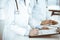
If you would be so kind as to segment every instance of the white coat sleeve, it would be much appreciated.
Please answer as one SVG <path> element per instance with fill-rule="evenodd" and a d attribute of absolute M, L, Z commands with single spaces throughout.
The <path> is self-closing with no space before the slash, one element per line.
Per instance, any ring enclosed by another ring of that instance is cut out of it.
<path fill-rule="evenodd" d="M 30 18 L 29 21 L 29 25 L 33 28 L 40 28 L 43 27 L 39 24 L 41 24 L 41 21 L 39 21 L 33 18 Z"/>
<path fill-rule="evenodd" d="M 29 35 L 29 33 L 31 29 L 29 25 L 26 25 L 29 27 L 25 28 L 21 27 L 17 25 L 10 25 L 10 30 L 17 34 L 22 36 L 27 35 Z"/>
<path fill-rule="evenodd" d="M 23 35 L 29 35 L 29 31 L 27 27 L 27 30 L 26 28 L 20 27 L 17 25 L 10 25 L 10 30 L 19 35 L 25 36 Z"/>

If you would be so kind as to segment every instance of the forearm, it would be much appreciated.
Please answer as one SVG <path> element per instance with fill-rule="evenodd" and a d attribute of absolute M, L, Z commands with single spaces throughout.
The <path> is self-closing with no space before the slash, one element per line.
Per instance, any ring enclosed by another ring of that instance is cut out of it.
<path fill-rule="evenodd" d="M 10 25 L 10 30 L 19 35 L 24 35 L 26 31 L 26 29 L 18 26 L 19 25 Z"/>
<path fill-rule="evenodd" d="M 27 29 L 22 27 L 20 27 L 17 25 L 11 25 L 10 28 L 10 30 L 19 35 L 24 35 L 22 36 L 27 35 L 29 35 L 29 31 L 27 27 Z"/>
<path fill-rule="evenodd" d="M 29 24 L 32 28 L 36 28 L 36 27 L 40 28 L 43 27 L 39 24 L 41 24 L 41 21 L 37 22 L 39 21 L 34 19 L 35 18 L 30 18 L 29 20 Z"/>

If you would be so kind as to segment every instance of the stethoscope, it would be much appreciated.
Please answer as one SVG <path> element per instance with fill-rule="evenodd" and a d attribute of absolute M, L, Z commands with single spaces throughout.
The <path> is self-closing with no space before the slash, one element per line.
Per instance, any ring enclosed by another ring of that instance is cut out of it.
<path fill-rule="evenodd" d="M 17 0 L 15 0 L 17 11 L 18 9 L 19 11 L 18 4 Z M 26 0 L 24 0 L 24 4 L 26 5 Z"/>
<path fill-rule="evenodd" d="M 15 12 L 18 12 L 19 15 L 19 9 L 17 0 L 15 0 L 16 7 L 17 11 Z"/>

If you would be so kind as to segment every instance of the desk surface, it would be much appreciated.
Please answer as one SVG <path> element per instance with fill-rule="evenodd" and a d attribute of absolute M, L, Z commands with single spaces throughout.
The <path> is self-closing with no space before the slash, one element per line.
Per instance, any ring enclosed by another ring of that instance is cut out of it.
<path fill-rule="evenodd" d="M 56 35 L 44 37 L 34 38 L 30 38 L 30 40 L 60 40 L 60 34 L 58 35 Z"/>
<path fill-rule="evenodd" d="M 55 33 L 57 34 L 53 34 L 45 35 L 41 35 L 33 36 L 29 36 L 29 38 L 43 38 L 47 37 L 45 38 L 57 35 L 59 35 L 59 33 Z"/>

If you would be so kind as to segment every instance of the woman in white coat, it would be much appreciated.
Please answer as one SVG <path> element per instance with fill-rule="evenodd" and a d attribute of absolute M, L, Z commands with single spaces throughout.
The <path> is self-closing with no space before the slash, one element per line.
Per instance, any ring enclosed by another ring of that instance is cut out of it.
<path fill-rule="evenodd" d="M 4 29 L 3 34 L 3 40 L 29 40 L 29 34 L 31 37 L 32 32 L 34 35 L 38 33 L 38 30 L 36 29 L 34 29 L 31 31 L 30 32 L 31 28 L 28 24 L 28 22 L 29 16 L 27 7 L 24 3 L 24 0 L 17 0 L 19 9 L 19 13 L 15 13 L 16 8 L 15 1 L 16 0 L 9 0 L 9 3 L 8 1 L 7 5 L 5 9 L 6 17 L 5 22 L 6 20 Z M 28 5 L 28 4 L 27 3 L 27 5 Z"/>

